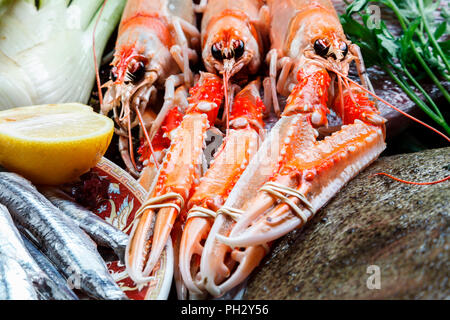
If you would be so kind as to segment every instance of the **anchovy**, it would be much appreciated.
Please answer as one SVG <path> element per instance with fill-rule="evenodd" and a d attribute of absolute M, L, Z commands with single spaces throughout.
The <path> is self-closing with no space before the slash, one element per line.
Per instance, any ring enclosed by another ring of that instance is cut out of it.
<path fill-rule="evenodd" d="M 14 224 L 9 212 L 7 208 L 0 204 L 0 256 L 7 256 L 17 261 L 25 271 L 38 294 L 41 299 L 55 299 L 60 300 L 73 299 L 77 299 L 76 294 L 68 294 L 67 292 L 60 290 L 59 286 L 47 276 L 35 261 L 25 246 L 19 232 Z"/>
<path fill-rule="evenodd" d="M 71 289 L 68 284 L 66 279 L 58 272 L 56 268 L 53 264 L 26 236 L 22 235 L 22 239 L 26 248 L 30 254 L 44 273 L 58 286 L 59 290 L 72 300 L 78 300 L 77 296 Z"/>
<path fill-rule="evenodd" d="M 0 255 L 0 300 L 38 300 L 38 296 L 34 289 L 34 287 L 26 272 L 18 262 L 14 259 L 6 255 Z"/>
<path fill-rule="evenodd" d="M 61 190 L 53 187 L 43 187 L 38 190 L 43 194 L 58 208 L 71 219 L 95 241 L 98 245 L 112 248 L 121 261 L 123 262 L 125 250 L 128 242 L 129 236 L 125 233 L 108 223 L 92 212 L 77 203 L 69 196 Z"/>
<path fill-rule="evenodd" d="M 105 263 L 98 252 L 94 243 L 83 231 L 47 199 L 27 180 L 13 173 L 0 172 L 0 200 L 9 210 L 16 224 L 20 225 L 39 241 L 38 245 L 46 256 L 53 262 L 59 271 L 66 277 L 70 284 L 74 287 L 83 291 L 91 297 L 99 299 L 127 299 L 125 295 L 114 281 L 107 268 Z"/>

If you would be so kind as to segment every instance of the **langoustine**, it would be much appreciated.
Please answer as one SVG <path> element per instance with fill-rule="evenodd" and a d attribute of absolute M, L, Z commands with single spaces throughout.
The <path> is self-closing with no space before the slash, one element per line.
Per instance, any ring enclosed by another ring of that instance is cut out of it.
<path fill-rule="evenodd" d="M 225 282 L 222 275 L 233 270 L 224 269 L 224 261 L 214 261 L 214 256 L 203 251 L 202 261 L 206 266 L 200 271 L 207 290 L 216 297 L 223 294 L 246 278 L 263 257 L 270 242 L 303 225 L 328 201 L 335 195 L 342 186 L 378 157 L 385 147 L 384 138 L 384 119 L 379 115 L 374 103 L 368 98 L 367 91 L 346 81 L 350 62 L 356 59 L 359 70 L 363 67 L 357 47 L 346 40 L 337 15 L 331 3 L 326 0 L 318 1 L 297 0 L 293 1 L 267 1 L 271 17 L 271 39 L 272 49 L 268 56 L 270 68 L 271 92 L 276 107 L 276 93 L 289 94 L 286 105 L 281 117 L 236 185 L 225 204 L 225 209 L 242 210 L 242 215 L 235 225 L 217 234 L 215 239 L 207 239 L 206 248 L 209 242 L 221 242 L 229 246 L 240 260 L 247 262 L 247 268 L 238 268 Z M 332 107 L 343 121 L 342 129 L 321 141 L 317 141 L 318 133 L 316 128 L 327 124 L 328 105 Z M 367 79 L 362 77 L 363 86 L 367 86 Z M 278 84 L 275 79 L 279 70 Z"/>
<path fill-rule="evenodd" d="M 215 75 L 208 73 L 202 73 L 198 82 L 194 87 L 190 89 L 189 106 L 180 124 L 175 130 L 172 141 L 157 175 L 154 180 L 147 199 L 137 213 L 139 220 L 133 228 L 126 251 L 125 262 L 129 276 L 138 284 L 147 282 L 166 244 L 176 219 L 185 214 L 185 206 L 194 188 L 200 181 L 203 158 L 203 149 L 205 145 L 206 131 L 213 126 L 223 99 L 222 81 Z"/>
<path fill-rule="evenodd" d="M 195 26 L 195 18 L 192 0 L 129 0 L 124 10 L 119 28 L 111 72 L 111 80 L 104 84 L 107 89 L 101 108 L 103 115 L 113 111 L 114 118 L 119 128 L 115 130 L 119 137 L 119 148 L 123 159 L 129 171 L 135 176 L 139 176 L 134 157 L 131 130 L 139 124 L 145 137 L 151 149 L 150 137 L 156 133 L 173 101 L 175 88 L 180 85 L 192 86 L 193 77 L 189 65 L 189 60 L 197 60 L 197 54 L 193 48 L 198 45 L 200 34 Z M 159 88 L 165 87 L 165 102 L 161 111 L 153 122 L 150 136 L 147 131 L 143 116 L 149 102 L 153 101 Z"/>
<path fill-rule="evenodd" d="M 187 206 L 189 210 L 179 246 L 179 267 L 183 283 L 193 296 L 202 296 L 205 292 L 203 284 L 198 282 L 197 278 L 200 266 L 200 259 L 203 249 L 203 243 L 207 238 L 212 225 L 218 213 L 217 210 L 222 206 L 228 195 L 258 149 L 264 131 L 263 114 L 265 108 L 259 95 L 260 83 L 259 79 L 252 82 L 236 95 L 230 115 L 230 122 L 231 130 L 217 151 L 210 167 L 201 179 L 189 201 Z"/>
<path fill-rule="evenodd" d="M 250 76 L 256 74 L 259 70 L 264 57 L 267 38 L 268 11 L 262 0 L 210 0 L 201 2 L 196 11 L 203 12 L 201 24 L 201 42 L 202 58 L 207 72 L 222 74 L 223 79 L 225 100 L 224 115 L 226 119 L 227 129 L 229 128 L 229 107 L 233 94 L 230 90 L 230 78 L 238 74 L 246 79 Z"/>
<path fill-rule="evenodd" d="M 144 167 L 143 168 L 137 181 L 147 190 L 150 188 L 157 174 L 159 166 L 164 158 L 165 154 L 169 148 L 172 140 L 174 131 L 180 124 L 188 106 L 187 98 L 188 94 L 186 86 L 179 86 L 175 91 L 174 98 L 172 104 L 168 110 L 159 128 L 151 139 L 151 145 L 141 137 L 142 142 L 138 152 L 140 155 L 140 160 Z"/>

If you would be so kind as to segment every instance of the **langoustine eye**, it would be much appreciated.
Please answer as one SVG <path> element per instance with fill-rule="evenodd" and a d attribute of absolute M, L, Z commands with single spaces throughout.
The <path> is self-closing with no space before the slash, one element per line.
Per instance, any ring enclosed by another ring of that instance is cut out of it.
<path fill-rule="evenodd" d="M 339 48 L 336 49 L 332 48 L 328 41 L 325 39 L 317 39 L 314 44 L 314 49 L 316 54 L 324 58 L 331 57 L 335 59 L 337 59 L 336 54 L 336 50 L 337 50 L 341 51 L 342 55 L 342 59 L 345 58 L 348 53 L 348 45 L 344 42 L 339 43 Z"/>
<path fill-rule="evenodd" d="M 225 59 L 229 60 L 230 59 L 238 59 L 244 54 L 245 48 L 244 42 L 241 40 L 233 40 L 230 46 L 229 47 L 225 47 L 220 43 L 214 43 L 211 48 L 211 53 L 214 58 L 219 61 L 221 61 Z"/>
<path fill-rule="evenodd" d="M 222 55 L 222 51 L 218 43 L 214 43 L 211 48 L 211 53 L 213 57 L 217 60 L 221 61 L 223 59 Z"/>
<path fill-rule="evenodd" d="M 314 44 L 314 49 L 317 55 L 318 55 L 325 58 L 328 54 L 330 47 L 330 45 L 323 39 L 317 39 Z"/>
<path fill-rule="evenodd" d="M 348 46 L 344 41 L 341 45 L 340 50 L 342 51 L 343 57 L 347 57 L 346 56 L 348 53 Z"/>
<path fill-rule="evenodd" d="M 110 70 L 110 79 L 114 82 L 118 81 L 117 80 L 117 69 L 118 68 L 114 67 Z"/>
<path fill-rule="evenodd" d="M 131 70 L 132 78 L 132 82 L 135 83 L 141 81 L 145 74 L 145 66 L 143 62 L 140 61 L 136 63 L 132 71 Z"/>
<path fill-rule="evenodd" d="M 235 40 L 233 43 L 234 54 L 234 58 L 236 59 L 240 58 L 243 55 L 245 47 L 244 44 L 245 43 L 241 40 Z"/>

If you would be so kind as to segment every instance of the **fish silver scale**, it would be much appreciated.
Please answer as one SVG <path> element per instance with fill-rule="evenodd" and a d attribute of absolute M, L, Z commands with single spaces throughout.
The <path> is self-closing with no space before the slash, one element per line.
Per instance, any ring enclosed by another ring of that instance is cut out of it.
<path fill-rule="evenodd" d="M 77 296 L 73 293 L 67 292 L 63 290 L 50 278 L 44 272 L 35 261 L 25 246 L 20 234 L 13 221 L 7 208 L 0 204 L 0 256 L 6 256 L 15 260 L 27 274 L 40 299 L 56 299 L 60 300 L 77 299 Z"/>
<path fill-rule="evenodd" d="M 33 285 L 26 272 L 18 262 L 14 259 L 7 255 L 0 254 L 0 300 L 38 300 L 38 296 L 34 289 Z"/>
<path fill-rule="evenodd" d="M 89 210 L 78 204 L 69 196 L 58 188 L 52 187 L 43 187 L 38 190 L 54 205 L 58 208 L 67 216 L 71 219 L 95 241 L 99 245 L 112 248 L 121 261 L 123 262 L 125 250 L 128 240 L 128 235 L 105 221 Z"/>
<path fill-rule="evenodd" d="M 128 299 L 114 281 L 91 239 L 72 221 L 42 195 L 37 190 L 29 181 L 15 174 L 6 172 L 0 172 L 0 202 L 8 208 L 15 222 L 23 227 L 39 241 L 39 245 L 43 252 L 55 265 L 60 272 L 72 283 L 91 297 L 99 299 Z"/>
<path fill-rule="evenodd" d="M 57 285 L 61 292 L 63 292 L 67 295 L 68 299 L 78 300 L 77 296 L 71 289 L 68 284 L 66 279 L 59 273 L 54 265 L 26 236 L 22 235 L 22 239 L 26 248 L 34 260 L 38 265 L 43 272 Z"/>

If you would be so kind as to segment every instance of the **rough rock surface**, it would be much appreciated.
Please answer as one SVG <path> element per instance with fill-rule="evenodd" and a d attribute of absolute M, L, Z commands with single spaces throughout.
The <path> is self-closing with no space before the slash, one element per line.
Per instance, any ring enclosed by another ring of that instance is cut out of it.
<path fill-rule="evenodd" d="M 386 172 L 402 178 L 417 181 L 431 181 L 450 175 L 450 147 L 416 153 L 380 158 L 339 192 L 337 196 L 302 229 L 292 232 L 279 241 L 250 279 L 244 299 L 450 299 L 449 269 L 450 237 L 450 182 L 427 186 L 405 185 L 380 176 L 370 177 L 375 172 Z M 374 270 L 367 267 L 377 265 L 380 272 L 380 289 L 368 289 L 367 283 L 376 285 Z"/>

